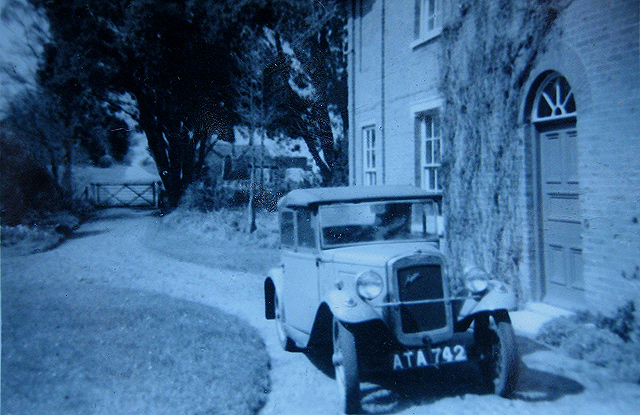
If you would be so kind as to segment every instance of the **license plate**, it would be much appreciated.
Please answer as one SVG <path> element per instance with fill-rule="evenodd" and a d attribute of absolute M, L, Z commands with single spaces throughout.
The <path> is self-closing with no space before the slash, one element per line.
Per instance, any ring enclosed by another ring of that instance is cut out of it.
<path fill-rule="evenodd" d="M 458 362 L 463 362 L 467 360 L 467 355 L 465 347 L 461 345 L 448 346 L 431 348 L 410 349 L 401 352 L 393 353 L 392 367 L 394 371 L 399 371 L 417 368 L 433 366 L 438 367 L 440 364 Z"/>

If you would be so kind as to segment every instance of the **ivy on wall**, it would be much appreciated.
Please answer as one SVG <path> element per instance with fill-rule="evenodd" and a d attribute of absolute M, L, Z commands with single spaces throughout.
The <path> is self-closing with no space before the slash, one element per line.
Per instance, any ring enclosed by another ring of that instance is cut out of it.
<path fill-rule="evenodd" d="M 522 257 L 523 217 L 520 195 L 524 179 L 524 143 L 518 127 L 518 112 L 521 107 L 525 85 L 560 12 L 568 5 L 567 1 L 549 0 L 462 0 L 456 4 L 443 28 L 441 89 L 445 102 L 443 110 L 443 169 L 445 188 L 445 210 L 447 218 L 448 248 L 456 262 L 452 264 L 454 275 L 460 275 L 467 266 L 479 266 L 496 278 L 516 284 Z"/>

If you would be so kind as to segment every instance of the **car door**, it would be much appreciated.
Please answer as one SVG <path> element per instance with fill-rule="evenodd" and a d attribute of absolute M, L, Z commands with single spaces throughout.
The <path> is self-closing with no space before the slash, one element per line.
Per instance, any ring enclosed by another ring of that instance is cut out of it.
<path fill-rule="evenodd" d="M 315 219 L 313 213 L 308 209 L 296 209 L 295 214 L 295 249 L 283 253 L 284 277 L 284 301 L 285 317 L 288 325 L 307 334 L 311 333 L 319 300 L 318 281 L 318 266 L 317 235 L 315 229 Z"/>

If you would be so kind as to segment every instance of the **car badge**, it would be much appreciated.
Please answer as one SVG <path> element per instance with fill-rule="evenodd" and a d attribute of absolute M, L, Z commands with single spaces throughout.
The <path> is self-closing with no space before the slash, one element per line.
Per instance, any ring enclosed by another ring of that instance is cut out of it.
<path fill-rule="evenodd" d="M 405 288 L 407 287 L 420 277 L 420 273 L 419 272 L 415 272 L 406 278 L 405 283 Z"/>

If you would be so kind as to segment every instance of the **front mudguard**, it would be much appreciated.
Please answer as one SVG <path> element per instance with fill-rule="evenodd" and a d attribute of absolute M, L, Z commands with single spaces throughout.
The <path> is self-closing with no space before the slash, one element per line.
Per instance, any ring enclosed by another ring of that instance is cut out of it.
<path fill-rule="evenodd" d="M 358 296 L 351 293 L 345 290 L 332 290 L 327 293 L 324 300 L 328 307 L 334 317 L 343 323 L 347 323 L 351 324 L 364 322 L 381 319 L 380 313 L 372 306 Z"/>
<path fill-rule="evenodd" d="M 517 300 L 516 295 L 512 288 L 504 284 L 495 282 L 495 284 L 491 284 L 489 288 L 479 299 L 475 298 L 470 298 L 465 300 L 458 315 L 458 322 L 471 318 L 479 313 L 500 311 L 498 310 L 515 311 L 517 308 Z"/>

